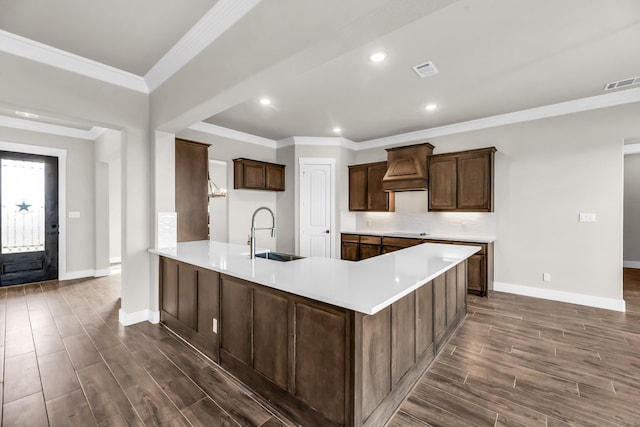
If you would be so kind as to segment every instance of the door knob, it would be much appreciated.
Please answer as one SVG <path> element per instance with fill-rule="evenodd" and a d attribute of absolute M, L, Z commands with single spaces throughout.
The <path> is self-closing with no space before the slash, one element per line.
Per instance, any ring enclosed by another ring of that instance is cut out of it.
<path fill-rule="evenodd" d="M 330 233 L 330 230 L 325 230 L 325 233 L 328 234 Z"/>

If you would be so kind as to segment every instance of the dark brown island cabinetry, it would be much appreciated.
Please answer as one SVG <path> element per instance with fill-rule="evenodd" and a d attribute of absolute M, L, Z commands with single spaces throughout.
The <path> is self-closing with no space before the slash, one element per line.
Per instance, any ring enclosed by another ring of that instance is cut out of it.
<path fill-rule="evenodd" d="M 160 296 L 163 323 L 194 345 L 253 390 L 271 402 L 286 416 L 301 425 L 313 427 L 339 426 L 354 427 L 377 427 L 385 424 L 425 371 L 466 314 L 466 262 L 461 263 L 373 315 L 366 314 L 305 298 L 230 276 L 209 271 L 214 276 L 205 276 L 199 267 L 161 257 Z M 211 316 L 219 320 L 219 341 L 199 336 L 209 333 Z"/>
<path fill-rule="evenodd" d="M 382 187 L 382 181 L 387 169 L 387 162 L 376 162 L 349 166 L 349 211 L 387 211 L 391 212 L 395 210 L 395 194 L 384 191 Z"/>
<path fill-rule="evenodd" d="M 468 272 L 467 285 L 469 293 L 486 296 L 493 291 L 493 285 L 494 243 L 488 243 L 455 241 L 413 238 L 351 234 L 343 233 L 342 238 L 342 260 L 358 261 L 375 256 L 392 252 L 423 243 L 455 244 L 480 247 L 480 251 L 468 258 Z M 363 240 L 368 243 L 363 245 Z"/>
<path fill-rule="evenodd" d="M 175 139 L 175 203 L 177 215 L 177 242 L 203 240 L 208 239 L 208 200 L 207 196 L 208 172 L 208 145 L 180 139 Z"/>
<path fill-rule="evenodd" d="M 219 274 L 211 270 L 201 268 L 167 258 L 160 257 L 160 298 L 161 320 L 166 325 L 189 341 L 196 348 L 216 362 L 219 360 L 218 345 L 217 322 L 219 318 Z"/>
<path fill-rule="evenodd" d="M 494 160 L 495 146 L 481 149 L 434 155 L 429 157 L 429 211 L 493 212 L 493 192 Z"/>
<path fill-rule="evenodd" d="M 234 189 L 247 189 L 277 191 L 285 191 L 285 165 L 271 163 L 243 158 L 233 159 L 234 163 Z"/>

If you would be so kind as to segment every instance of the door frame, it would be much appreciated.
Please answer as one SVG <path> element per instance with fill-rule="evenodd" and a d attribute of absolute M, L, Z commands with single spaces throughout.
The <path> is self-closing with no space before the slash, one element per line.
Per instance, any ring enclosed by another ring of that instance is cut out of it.
<path fill-rule="evenodd" d="M 49 156 L 58 158 L 58 227 L 60 233 L 58 237 L 58 280 L 67 280 L 66 261 L 66 206 L 66 162 L 67 150 L 49 147 L 0 141 L 0 150 L 19 153 Z"/>
<path fill-rule="evenodd" d="M 336 158 L 320 158 L 300 157 L 298 164 L 298 183 L 302 183 L 302 174 L 303 166 L 314 165 L 326 165 L 330 166 L 330 176 L 331 180 L 330 191 L 330 200 L 331 206 L 330 210 L 331 238 L 331 242 L 330 246 L 331 252 L 331 258 L 335 258 L 338 253 L 337 248 L 337 238 L 339 234 L 336 229 L 336 175 L 335 171 L 336 165 Z M 301 185 L 298 189 L 299 193 L 297 208 L 298 225 L 297 230 L 296 249 L 296 253 L 299 253 L 299 248 L 301 247 L 302 223 L 300 219 L 301 207 L 301 202 L 306 194 Z"/>

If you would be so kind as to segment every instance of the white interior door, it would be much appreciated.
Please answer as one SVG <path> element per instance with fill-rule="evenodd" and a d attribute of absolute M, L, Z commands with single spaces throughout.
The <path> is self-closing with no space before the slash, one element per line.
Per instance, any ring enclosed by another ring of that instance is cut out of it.
<path fill-rule="evenodd" d="M 320 158 L 317 164 L 308 162 L 313 160 L 308 158 L 305 164 L 301 158 L 300 171 L 300 256 L 331 257 L 332 253 L 333 217 L 332 213 L 334 185 L 333 178 L 334 159 L 327 159 L 329 162 L 322 162 Z"/>

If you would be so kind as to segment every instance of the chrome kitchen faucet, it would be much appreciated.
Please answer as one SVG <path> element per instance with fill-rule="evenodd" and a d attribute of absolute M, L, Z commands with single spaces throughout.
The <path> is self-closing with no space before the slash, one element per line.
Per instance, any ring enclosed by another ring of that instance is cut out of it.
<path fill-rule="evenodd" d="M 264 206 L 259 208 L 253 213 L 251 222 L 250 245 L 250 258 L 253 259 L 255 258 L 256 243 L 255 236 L 255 230 L 271 230 L 271 238 L 275 237 L 275 233 L 276 229 L 275 222 L 276 222 L 274 212 L 269 208 Z M 256 214 L 262 210 L 267 210 L 271 214 L 272 220 L 272 227 L 256 228 L 255 222 Z"/>

